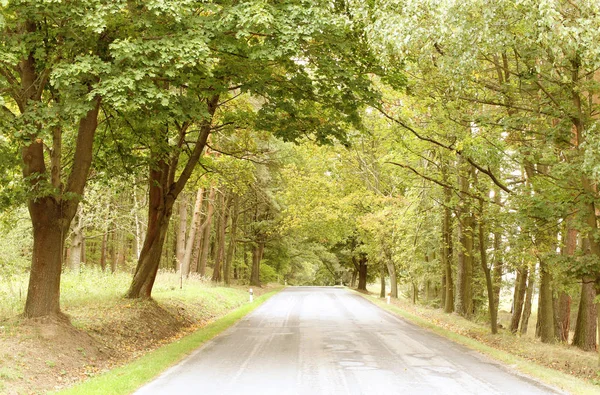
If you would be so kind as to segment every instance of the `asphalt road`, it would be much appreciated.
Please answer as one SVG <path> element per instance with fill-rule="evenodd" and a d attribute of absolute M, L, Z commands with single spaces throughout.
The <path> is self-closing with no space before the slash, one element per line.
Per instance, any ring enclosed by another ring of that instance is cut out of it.
<path fill-rule="evenodd" d="M 184 361 L 138 391 L 137 395 L 179 394 L 226 395 L 305 394 L 309 395 L 328 394 L 538 394 L 557 393 L 550 388 L 515 373 L 482 355 L 393 316 L 352 292 L 338 288 L 300 287 L 287 289 L 276 295 L 240 322 L 200 348 Z"/>

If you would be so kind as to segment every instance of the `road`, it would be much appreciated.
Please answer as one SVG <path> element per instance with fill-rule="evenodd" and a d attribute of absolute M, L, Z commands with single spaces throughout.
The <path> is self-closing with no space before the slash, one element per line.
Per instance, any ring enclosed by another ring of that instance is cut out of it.
<path fill-rule="evenodd" d="M 299 287 L 289 288 L 274 296 L 247 317 L 193 353 L 190 357 L 138 391 L 137 395 L 179 394 L 226 395 L 231 394 L 248 395 L 389 394 L 540 394 L 557 393 L 548 387 L 522 376 L 480 354 L 391 315 L 353 292 L 339 288 Z"/>

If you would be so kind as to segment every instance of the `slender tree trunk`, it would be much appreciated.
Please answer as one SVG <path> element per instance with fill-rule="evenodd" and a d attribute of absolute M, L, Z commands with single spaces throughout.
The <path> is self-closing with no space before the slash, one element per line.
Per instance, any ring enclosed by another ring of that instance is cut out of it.
<path fill-rule="evenodd" d="M 496 316 L 498 315 L 500 298 L 500 294 L 503 272 L 503 262 L 501 248 L 501 233 L 498 231 L 494 231 L 494 240 L 493 244 L 494 248 L 493 281 L 494 302 L 494 306 L 496 310 Z M 500 204 L 500 198 L 499 191 L 496 191 L 495 200 L 496 204 Z"/>
<path fill-rule="evenodd" d="M 485 276 L 488 299 L 488 308 L 490 316 L 490 325 L 492 334 L 497 334 L 498 331 L 497 326 L 497 310 L 494 303 L 494 296 L 492 279 L 491 275 L 491 271 L 487 263 L 487 251 L 486 253 L 487 246 L 485 230 L 485 224 L 483 218 L 484 214 L 483 201 L 480 201 L 480 212 L 481 216 L 478 221 L 479 235 L 480 262 Z"/>
<path fill-rule="evenodd" d="M 200 217 L 203 199 L 203 189 L 198 189 L 195 201 L 193 215 L 189 230 L 182 261 L 181 262 L 181 277 L 188 277 L 190 272 L 190 266 L 192 259 L 192 255 L 196 238 L 196 233 L 200 225 Z"/>
<path fill-rule="evenodd" d="M 227 252 L 226 256 L 225 263 L 223 270 L 223 276 L 225 284 L 230 285 L 230 275 L 234 257 L 235 251 L 237 231 L 237 225 L 239 214 L 239 198 L 237 195 L 233 195 L 233 204 L 231 216 L 231 225 L 229 243 L 227 248 Z"/>
<path fill-rule="evenodd" d="M 515 282 L 515 288 L 513 296 L 513 310 L 511 319 L 510 328 L 509 328 L 512 333 L 517 333 L 522 313 L 526 289 L 526 285 L 528 276 L 528 268 L 524 263 L 522 267 L 517 269 L 517 276 Z"/>
<path fill-rule="evenodd" d="M 178 225 L 176 240 L 176 271 L 182 270 L 182 265 L 184 258 L 186 250 L 186 239 L 188 216 L 188 203 L 187 194 L 183 193 L 179 196 L 178 205 L 178 214 L 179 218 Z"/>
<path fill-rule="evenodd" d="M 216 246 L 217 250 L 214 268 L 212 278 L 212 282 L 218 282 L 222 280 L 221 270 L 224 265 L 225 256 L 226 234 L 226 229 L 228 221 L 229 215 L 229 200 L 230 199 L 226 198 L 224 191 L 221 195 L 221 203 L 220 218 L 219 216 L 220 222 L 218 228 L 219 232 L 218 233 L 217 244 Z"/>
<path fill-rule="evenodd" d="M 386 290 L 385 271 L 385 267 L 383 263 L 381 263 L 380 266 L 380 298 L 385 298 L 386 296 Z"/>
<path fill-rule="evenodd" d="M 556 299 L 554 308 L 555 316 L 555 333 L 557 340 L 564 343 L 568 343 L 570 330 L 571 300 L 571 296 L 562 290 Z M 562 251 L 563 255 L 573 260 L 577 248 L 578 231 L 573 225 L 573 217 L 568 217 L 566 221 L 565 234 L 565 244 Z"/>
<path fill-rule="evenodd" d="M 452 214 L 450 206 L 452 197 L 452 191 L 448 188 L 444 188 L 445 203 L 442 230 L 442 251 L 441 258 L 443 263 L 444 277 L 445 281 L 444 288 L 445 292 L 444 303 L 444 311 L 451 314 L 454 310 L 454 286 L 452 268 L 453 253 L 452 236 Z"/>
<path fill-rule="evenodd" d="M 200 275 L 203 276 L 205 275 L 210 246 L 211 228 L 214 210 L 216 189 L 213 187 L 211 187 L 209 194 L 207 205 L 207 212 L 205 221 L 206 225 L 203 233 L 202 248 L 200 253 L 199 270 Z"/>
<path fill-rule="evenodd" d="M 358 269 L 354 268 L 352 272 L 351 283 L 351 288 L 353 288 L 355 287 L 358 274 Z"/>
<path fill-rule="evenodd" d="M 72 230 L 73 236 L 71 240 L 71 244 L 69 265 L 69 269 L 74 272 L 79 272 L 81 264 L 82 258 L 82 254 L 84 238 L 83 227 L 82 219 L 80 210 L 78 210 L 78 213 L 74 219 L 76 223 L 75 224 Z"/>
<path fill-rule="evenodd" d="M 390 296 L 394 298 L 398 298 L 398 293 L 397 278 L 396 269 L 394 263 L 388 259 L 387 264 L 388 276 L 389 274 L 390 280 Z"/>
<path fill-rule="evenodd" d="M 535 268 L 529 275 L 527 283 L 525 300 L 524 305 L 520 326 L 520 332 L 523 336 L 527 333 L 528 327 L 528 322 L 531 314 L 532 308 L 532 302 L 535 280 Z"/>
<path fill-rule="evenodd" d="M 252 252 L 252 265 L 250 279 L 250 285 L 257 286 L 261 286 L 260 277 L 260 264 L 262 256 L 264 249 L 264 242 L 259 242 L 253 247 Z"/>
<path fill-rule="evenodd" d="M 103 273 L 106 269 L 107 246 L 108 233 L 109 232 L 104 232 L 102 236 L 101 247 L 100 266 Z"/>

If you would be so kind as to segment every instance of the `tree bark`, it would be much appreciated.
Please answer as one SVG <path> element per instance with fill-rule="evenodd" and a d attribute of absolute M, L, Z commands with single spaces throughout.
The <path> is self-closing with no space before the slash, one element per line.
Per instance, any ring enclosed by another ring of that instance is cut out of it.
<path fill-rule="evenodd" d="M 250 279 L 250 285 L 257 286 L 261 286 L 260 277 L 260 264 L 262 257 L 264 249 L 264 242 L 258 242 L 253 246 L 252 253 L 252 265 Z"/>
<path fill-rule="evenodd" d="M 209 194 L 207 205 L 207 212 L 205 221 L 206 225 L 204 229 L 202 243 L 202 248 L 200 253 L 199 270 L 198 270 L 201 276 L 205 275 L 210 246 L 211 227 L 212 223 L 213 215 L 214 211 L 215 201 L 216 188 L 211 187 Z"/>
<path fill-rule="evenodd" d="M 458 235 L 460 248 L 458 252 L 458 259 L 457 282 L 456 288 L 457 292 L 456 299 L 456 311 L 461 315 L 468 318 L 472 316 L 473 308 L 472 279 L 473 257 L 473 219 L 470 206 L 467 195 L 470 185 L 468 174 L 472 171 L 470 167 L 466 162 L 461 164 L 460 169 L 460 174 L 458 180 L 461 198 L 458 211 Z"/>
<path fill-rule="evenodd" d="M 528 327 L 528 322 L 531 314 L 532 308 L 532 300 L 534 288 L 535 280 L 535 268 L 528 276 L 524 306 L 520 326 L 520 332 L 523 336 L 527 333 Z"/>
<path fill-rule="evenodd" d="M 522 313 L 526 288 L 527 279 L 528 275 L 528 268 L 524 263 L 522 267 L 517 269 L 517 276 L 515 282 L 515 287 L 513 295 L 513 309 L 510 326 L 509 328 L 512 333 L 517 333 Z"/>
<path fill-rule="evenodd" d="M 368 270 L 367 262 L 367 258 L 365 254 L 361 254 L 358 260 L 358 285 L 357 289 L 360 290 L 366 291 Z"/>
<path fill-rule="evenodd" d="M 543 343 L 554 343 L 555 339 L 554 326 L 554 317 L 552 291 L 551 281 L 552 281 L 551 275 L 545 261 L 540 259 L 540 283 L 538 315 L 538 333 Z"/>
<path fill-rule="evenodd" d="M 84 238 L 83 227 L 83 219 L 79 210 L 74 219 L 75 223 L 72 230 L 71 249 L 70 248 L 69 270 L 75 272 L 79 272 L 81 264 Z"/>
<path fill-rule="evenodd" d="M 95 99 L 85 117 L 80 120 L 73 159 L 73 165 L 64 188 L 65 193 L 58 196 L 40 196 L 29 199 L 28 204 L 33 230 L 32 262 L 27 295 L 24 312 L 24 316 L 29 318 L 60 314 L 60 279 L 65 238 L 78 206 L 80 197 L 83 193 L 92 161 L 94 136 L 97 128 L 100 99 Z M 48 175 L 44 161 L 43 140 L 32 137 L 32 143 L 22 149 L 23 169 L 23 176 L 29 179 L 33 190 L 38 189 Z M 35 65 L 31 54 L 23 68 L 23 84 L 26 91 L 36 82 L 28 79 L 35 77 Z M 59 132 L 54 138 L 61 138 Z"/>
<path fill-rule="evenodd" d="M 386 296 L 386 290 L 385 271 L 385 267 L 383 263 L 381 263 L 380 266 L 380 298 L 385 298 Z"/>
<path fill-rule="evenodd" d="M 217 250 L 214 268 L 212 278 L 212 282 L 218 282 L 222 280 L 221 270 L 224 265 L 225 255 L 225 248 L 226 242 L 225 238 L 226 234 L 226 229 L 229 217 L 229 204 L 230 200 L 226 197 L 224 191 L 221 195 L 221 205 L 220 215 L 219 219 L 220 219 L 218 236 L 217 240 L 218 240 L 216 248 Z"/>
<path fill-rule="evenodd" d="M 355 287 L 358 274 L 358 269 L 356 268 L 352 270 L 351 284 L 351 288 L 353 288 Z"/>
<path fill-rule="evenodd" d="M 445 204 L 444 209 L 444 215 L 442 227 L 442 251 L 441 258 L 443 266 L 445 283 L 444 286 L 445 293 L 444 302 L 444 312 L 451 313 L 454 311 L 454 286 L 452 268 L 453 251 L 452 236 L 452 214 L 450 206 L 452 197 L 452 191 L 448 188 L 444 188 L 444 200 Z"/>
<path fill-rule="evenodd" d="M 387 265 L 388 274 L 390 278 L 390 296 L 394 298 L 398 298 L 398 291 L 397 278 L 396 269 L 394 264 L 392 261 L 388 260 Z"/>
<path fill-rule="evenodd" d="M 597 310 L 594 300 L 596 296 L 595 279 L 589 276 L 583 279 L 581 290 L 581 295 L 577 317 L 574 336 L 572 344 L 580 349 L 588 351 L 595 350 L 596 342 L 596 329 L 597 322 L 596 318 Z"/>
<path fill-rule="evenodd" d="M 224 268 L 223 269 L 223 278 L 226 285 L 230 285 L 230 277 L 231 269 L 233 265 L 233 260 L 235 252 L 237 230 L 237 226 L 239 214 L 239 197 L 234 194 L 232 198 L 233 204 L 231 216 L 231 224 L 229 242 L 227 249 L 227 251 Z"/>
<path fill-rule="evenodd" d="M 483 216 L 483 201 L 480 201 L 480 217 L 478 222 L 479 236 L 480 262 L 485 276 L 488 299 L 488 308 L 490 316 L 490 325 L 492 334 L 498 334 L 497 323 L 497 309 L 495 308 L 493 286 L 492 282 L 491 271 L 487 263 L 487 251 L 486 253 L 487 246 Z"/>
<path fill-rule="evenodd" d="M 188 234 L 187 240 L 185 244 L 185 248 L 182 261 L 181 262 L 181 277 L 189 277 L 190 267 L 194 245 L 196 240 L 196 233 L 203 229 L 198 229 L 200 225 L 200 217 L 203 199 L 203 190 L 201 187 L 197 192 L 195 202 L 192 220 Z"/>
<path fill-rule="evenodd" d="M 494 304 L 496 311 L 496 316 L 498 315 L 500 298 L 500 293 L 502 281 L 503 271 L 503 259 L 501 250 L 502 246 L 501 240 L 502 238 L 500 231 L 496 230 L 494 233 L 494 237 L 493 248 L 494 252 L 493 259 L 494 259 L 493 266 L 493 282 L 494 300 Z M 494 200 L 496 204 L 500 205 L 501 201 L 500 196 L 500 191 L 496 190 Z"/>
<path fill-rule="evenodd" d="M 186 239 L 188 216 L 188 207 L 187 197 L 186 193 L 182 193 L 179 197 L 178 202 L 178 225 L 176 237 L 176 268 L 175 266 L 176 271 L 182 270 L 182 265 L 184 258 L 186 250 Z"/>

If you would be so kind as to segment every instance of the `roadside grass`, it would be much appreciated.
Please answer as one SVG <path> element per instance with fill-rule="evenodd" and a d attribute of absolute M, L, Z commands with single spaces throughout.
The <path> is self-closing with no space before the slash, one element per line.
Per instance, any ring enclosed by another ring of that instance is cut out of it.
<path fill-rule="evenodd" d="M 254 302 L 245 305 L 189 335 L 184 337 L 177 341 L 150 352 L 131 363 L 100 375 L 73 387 L 54 393 L 62 395 L 91 395 L 95 394 L 110 395 L 116 395 L 129 394 L 136 390 L 168 368 L 179 362 L 200 346 L 237 322 L 279 291 L 273 291 L 256 298 Z"/>
<path fill-rule="evenodd" d="M 504 332 L 497 335 L 491 335 L 486 327 L 453 314 L 450 315 L 422 307 L 413 306 L 402 300 L 394 300 L 390 305 L 375 295 L 367 295 L 358 293 L 385 310 L 386 310 L 430 331 L 485 354 L 508 365 L 515 370 L 537 379 L 547 384 L 574 394 L 583 394 L 600 393 L 600 387 L 575 376 L 541 364 L 551 362 L 547 359 L 561 360 L 568 364 L 588 364 L 583 366 L 594 370 L 593 366 L 597 368 L 597 356 L 592 353 L 585 353 L 563 345 L 548 345 L 526 338 L 519 338 L 509 333 Z M 525 358 L 520 355 L 527 355 L 537 362 Z M 590 360 L 594 364 L 589 366 Z M 565 366 L 556 366 L 561 369 Z M 466 334 L 456 333 L 460 331 Z"/>
<path fill-rule="evenodd" d="M 65 389 L 95 377 L 109 376 L 100 384 L 96 393 L 105 393 L 112 384 L 105 384 L 116 378 L 115 393 L 128 393 L 183 357 L 193 349 L 235 322 L 278 289 L 276 285 L 255 289 L 255 303 L 249 304 L 248 286 L 236 284 L 228 286 L 212 283 L 209 279 L 193 276 L 182 281 L 176 272 L 159 270 L 153 291 L 153 300 L 131 300 L 123 297 L 131 281 L 131 274 L 126 272 L 103 272 L 95 267 L 83 267 L 80 272 L 64 272 L 61 279 L 61 309 L 69 317 L 71 326 L 64 320 L 27 320 L 20 315 L 24 307 L 28 280 L 26 275 L 0 276 L 0 351 L 0 393 L 43 393 Z M 80 391 L 86 394 L 93 390 L 93 384 Z M 128 364 L 140 357 L 145 358 L 127 368 Z M 158 357 L 143 356 L 155 352 Z"/>

